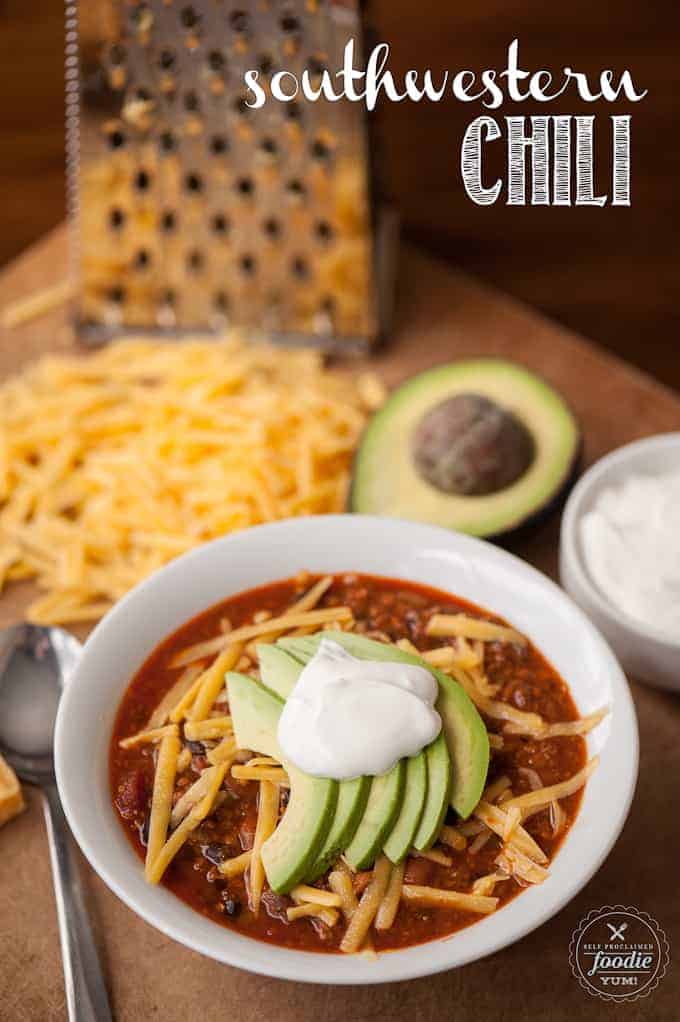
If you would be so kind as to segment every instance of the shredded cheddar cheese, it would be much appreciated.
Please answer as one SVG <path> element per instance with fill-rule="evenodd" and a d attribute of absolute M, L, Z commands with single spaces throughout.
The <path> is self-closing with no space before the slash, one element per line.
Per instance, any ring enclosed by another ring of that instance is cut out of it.
<path fill-rule="evenodd" d="M 207 540 L 257 523 L 299 515 L 336 512 L 344 508 L 353 451 L 371 406 L 379 399 L 379 385 L 357 387 L 353 374 L 325 368 L 320 354 L 307 350 L 283 350 L 267 344 L 246 344 L 235 334 L 222 339 L 166 342 L 129 338 L 88 356 L 47 356 L 0 385 L 0 587 L 13 579 L 34 577 L 43 593 L 28 609 L 29 620 L 43 624 L 95 620 L 136 583 L 174 557 Z"/>

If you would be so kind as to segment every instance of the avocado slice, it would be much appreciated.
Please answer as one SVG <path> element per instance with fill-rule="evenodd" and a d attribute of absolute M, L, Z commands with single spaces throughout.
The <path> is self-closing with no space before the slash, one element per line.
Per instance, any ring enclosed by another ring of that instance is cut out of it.
<path fill-rule="evenodd" d="M 398 817 L 383 846 L 384 854 L 395 864 L 400 862 L 406 857 L 413 845 L 413 840 L 416 833 L 426 799 L 427 787 L 427 766 L 425 754 L 422 752 L 406 760 L 406 772 L 403 801 Z"/>
<path fill-rule="evenodd" d="M 290 780 L 290 797 L 285 813 L 275 831 L 262 847 L 262 861 L 269 885 L 276 893 L 285 893 L 307 877 L 310 867 L 317 859 L 333 821 L 338 797 L 338 783 L 332 780 L 316 778 L 300 771 L 284 757 L 277 739 L 277 727 L 283 703 L 252 678 L 231 671 L 227 676 L 230 710 L 237 742 L 240 747 L 275 757 L 284 765 Z"/>
<path fill-rule="evenodd" d="M 369 776 L 340 781 L 336 808 L 332 824 L 317 857 L 306 874 L 306 879 L 311 881 L 322 875 L 337 856 L 350 842 L 364 813 L 371 784 Z M 262 684 L 284 700 L 288 698 L 296 683 L 306 661 L 301 662 L 273 644 L 260 644 L 257 648 Z"/>
<path fill-rule="evenodd" d="M 279 639 L 277 644 L 294 653 L 297 649 L 299 655 L 313 655 L 321 638 L 325 637 L 337 642 L 355 656 L 371 659 L 413 663 L 424 667 L 436 677 L 440 687 L 436 708 L 442 718 L 442 728 L 451 761 L 452 776 L 448 802 L 463 819 L 468 817 L 480 799 L 485 784 L 489 761 L 489 744 L 486 728 L 476 708 L 463 688 L 453 678 L 434 668 L 421 658 L 390 644 L 377 642 L 360 635 L 347 632 L 326 631 L 312 636 Z M 433 805 L 426 814 L 428 819 L 436 820 Z M 432 787 L 433 770 L 428 766 L 428 776 Z M 425 835 L 417 835 L 426 848 Z M 441 777 L 441 765 L 436 776 Z"/>
<path fill-rule="evenodd" d="M 413 846 L 421 852 L 430 848 L 439 835 L 451 797 L 452 767 L 445 733 L 443 729 L 438 738 L 425 749 L 428 778 L 426 796 L 419 823 L 412 842 Z"/>
<path fill-rule="evenodd" d="M 406 775 L 406 763 L 402 758 L 387 774 L 376 776 L 372 779 L 366 807 L 360 822 L 351 841 L 345 849 L 345 856 L 350 865 L 357 870 L 368 868 L 375 860 L 380 853 L 385 838 L 389 833 L 401 809 Z"/>
<path fill-rule="evenodd" d="M 275 644 L 262 644 L 256 646 L 262 684 L 279 698 L 285 702 L 292 692 L 302 670 L 305 662 Z"/>
<path fill-rule="evenodd" d="M 366 428 L 356 455 L 348 509 L 352 511 L 420 520 L 480 536 L 501 536 L 542 516 L 564 495 L 576 476 L 581 446 L 580 430 L 575 417 L 559 394 L 541 379 L 520 365 L 489 357 L 437 366 L 410 379 L 395 391 Z"/>

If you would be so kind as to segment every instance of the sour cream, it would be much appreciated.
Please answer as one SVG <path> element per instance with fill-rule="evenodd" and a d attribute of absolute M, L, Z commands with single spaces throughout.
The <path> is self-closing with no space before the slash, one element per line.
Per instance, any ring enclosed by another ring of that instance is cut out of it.
<path fill-rule="evenodd" d="M 604 490 L 581 521 L 580 534 L 582 549 L 590 576 L 603 595 L 616 607 L 642 624 L 663 632 L 677 640 L 680 629 L 680 473 L 675 470 L 651 476 L 632 475 L 621 486 Z"/>
<path fill-rule="evenodd" d="M 436 738 L 441 729 L 441 719 L 433 706 L 438 694 L 438 683 L 428 670 L 417 665 L 357 659 L 332 640 L 323 639 L 315 655 L 304 668 L 282 712 L 278 727 L 278 741 L 286 757 L 301 770 L 314 776 L 343 780 L 363 775 L 385 774 L 400 758 L 415 755 Z"/>

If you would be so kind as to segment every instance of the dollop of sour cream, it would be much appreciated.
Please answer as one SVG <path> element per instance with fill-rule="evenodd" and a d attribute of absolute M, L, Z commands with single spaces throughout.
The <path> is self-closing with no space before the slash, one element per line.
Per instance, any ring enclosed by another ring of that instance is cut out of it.
<path fill-rule="evenodd" d="M 580 527 L 581 544 L 589 573 L 594 583 L 613 605 L 641 623 L 661 631 L 676 639 L 680 633 L 680 522 L 677 514 L 680 503 L 680 471 L 675 470 L 653 475 L 631 475 L 619 487 L 606 489 L 597 497 L 591 510 L 584 515 Z"/>
<path fill-rule="evenodd" d="M 441 718 L 434 708 L 439 686 L 428 669 L 406 663 L 383 662 L 359 659 L 350 654 L 334 641 L 323 638 L 316 653 L 304 668 L 282 712 L 278 727 L 278 739 L 285 756 L 301 770 L 314 776 L 343 780 L 365 775 L 378 775 L 387 772 L 400 758 L 415 755 L 436 738 L 441 729 Z"/>

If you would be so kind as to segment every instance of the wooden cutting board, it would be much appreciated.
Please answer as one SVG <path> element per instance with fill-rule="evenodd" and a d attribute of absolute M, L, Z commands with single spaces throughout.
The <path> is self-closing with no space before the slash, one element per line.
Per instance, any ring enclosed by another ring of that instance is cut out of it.
<path fill-rule="evenodd" d="M 304 1022 L 323 1018 L 324 1022 L 437 1022 L 549 1018 L 568 1021 L 615 1018 L 616 1009 L 584 994 L 571 974 L 567 955 L 571 932 L 589 910 L 608 904 L 633 905 L 652 914 L 665 930 L 671 945 L 680 938 L 680 908 L 676 865 L 680 836 L 676 783 L 680 774 L 680 703 L 676 697 L 632 684 L 641 731 L 640 780 L 628 823 L 607 861 L 583 891 L 561 913 L 525 939 L 487 959 L 437 977 L 378 987 L 334 988 L 301 985 L 259 977 L 214 963 L 168 940 L 129 911 L 83 863 L 95 926 L 117 1022 L 140 1022 L 157 1016 L 165 1022 L 224 1019 L 240 1022 Z M 633 369 L 499 293 L 406 247 L 401 256 L 397 329 L 392 343 L 374 362 L 390 385 L 429 365 L 464 356 L 485 354 L 511 357 L 544 374 L 570 401 L 584 426 L 586 462 L 634 438 L 680 428 L 680 397 Z M 54 902 L 39 796 L 28 791 L 29 811 L 0 831 L 0 1019 L 10 1022 L 64 1022 L 66 1012 Z M 61 279 L 67 260 L 65 231 L 60 228 L 0 275 L 0 306 Z M 74 347 L 63 309 L 0 336 L 0 374 L 5 375 L 44 351 Z M 680 972 L 671 970 L 651 996 L 621 1008 L 629 1021 L 678 1019 Z M 513 551 L 554 577 L 556 573 L 558 524 L 555 518 L 532 537 L 514 545 Z M 20 619 L 30 588 L 17 586 L 0 598 L 0 627 Z"/>

